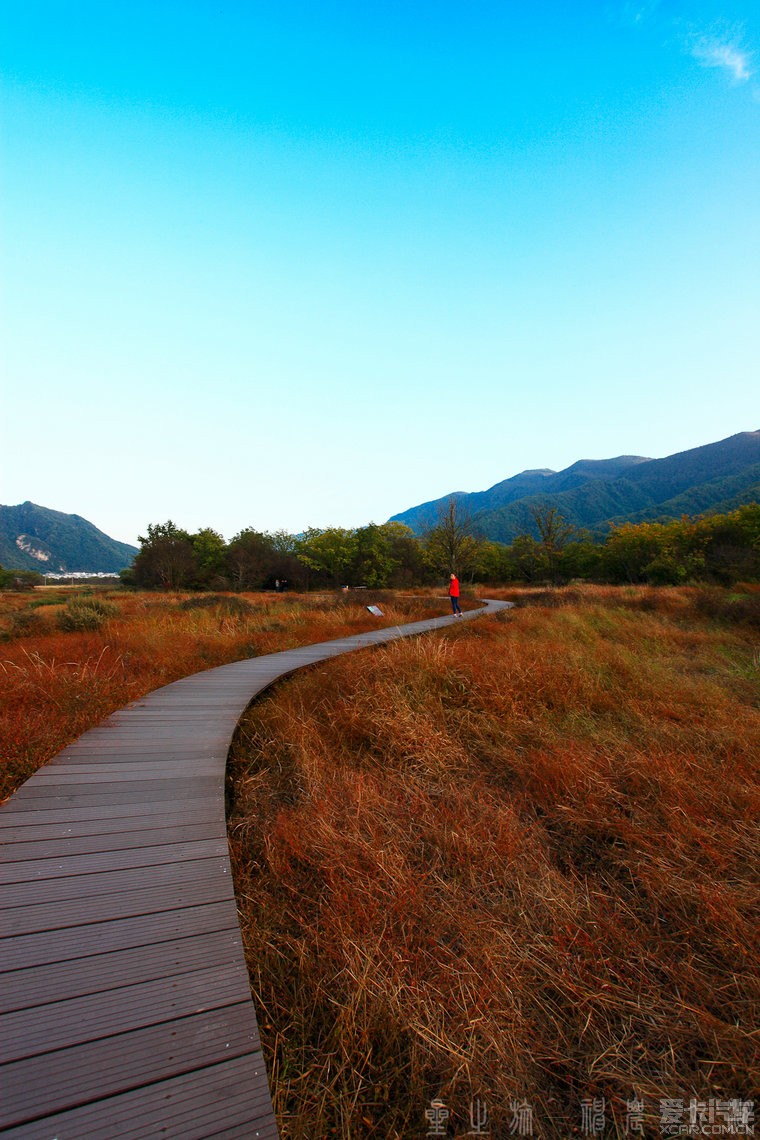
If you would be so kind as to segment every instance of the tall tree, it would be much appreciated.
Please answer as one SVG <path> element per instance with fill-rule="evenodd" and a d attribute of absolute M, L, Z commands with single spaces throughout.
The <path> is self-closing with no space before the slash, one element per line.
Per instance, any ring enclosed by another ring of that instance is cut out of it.
<path fill-rule="evenodd" d="M 192 582 L 197 572 L 197 562 L 190 535 L 169 520 L 164 524 L 152 524 L 147 527 L 147 535 L 138 537 L 140 548 L 135 559 L 133 570 L 135 584 L 150 587 L 160 587 L 166 589 L 179 589 Z"/>
<path fill-rule="evenodd" d="M 197 533 L 191 536 L 191 542 L 196 562 L 196 575 L 195 584 L 201 587 L 223 588 L 226 584 L 225 565 L 227 547 L 223 536 L 212 528 L 208 527 L 202 529 Z"/>
<path fill-rule="evenodd" d="M 554 582 L 559 578 L 559 562 L 562 551 L 575 534 L 575 527 L 567 522 L 558 509 L 547 504 L 535 504 L 529 508 L 540 537 L 540 546 L 545 555 L 549 574 Z"/>
<path fill-rule="evenodd" d="M 471 517 L 467 510 L 453 494 L 439 507 L 437 524 L 426 531 L 423 537 L 423 543 L 427 559 L 432 567 L 438 572 L 444 574 L 454 572 L 460 579 L 472 575 L 476 567 L 483 540 L 475 536 Z"/>
<path fill-rule="evenodd" d="M 328 584 L 335 586 L 342 584 L 347 571 L 355 560 L 357 552 L 356 531 L 335 527 L 320 530 L 315 528 L 307 530 L 298 543 L 298 557 L 310 569 L 322 575 Z"/>
<path fill-rule="evenodd" d="M 387 587 L 394 570 L 398 564 L 394 558 L 390 541 L 382 526 L 372 523 L 356 530 L 356 554 L 353 569 L 353 584 L 371 587 Z"/>
<path fill-rule="evenodd" d="M 234 537 L 228 545 L 226 553 L 226 566 L 229 579 L 237 589 L 248 590 L 260 589 L 272 574 L 277 556 L 271 537 L 252 528 L 246 528 Z"/>
<path fill-rule="evenodd" d="M 397 521 L 390 521 L 378 527 L 388 541 L 394 566 L 388 583 L 393 586 L 407 586 L 424 581 L 426 577 L 422 545 L 409 527 Z"/>

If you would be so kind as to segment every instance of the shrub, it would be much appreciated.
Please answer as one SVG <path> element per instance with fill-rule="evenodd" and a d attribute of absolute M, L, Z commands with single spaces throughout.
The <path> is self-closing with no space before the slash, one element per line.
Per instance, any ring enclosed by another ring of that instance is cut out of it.
<path fill-rule="evenodd" d="M 218 609 L 223 615 L 231 617 L 243 617 L 255 612 L 255 607 L 248 601 L 239 597 L 215 594 L 188 597 L 178 604 L 183 611 L 190 611 L 200 609 Z"/>
<path fill-rule="evenodd" d="M 59 615 L 58 624 L 60 629 L 67 632 L 78 631 L 90 631 L 99 629 L 105 621 L 116 614 L 118 608 L 111 603 L 89 596 L 70 598 L 64 611 Z"/>
<path fill-rule="evenodd" d="M 42 617 L 33 610 L 27 609 L 13 614 L 10 620 L 10 627 L 3 635 L 5 640 L 10 640 L 21 637 L 32 636 L 41 632 L 44 624 Z"/>
<path fill-rule="evenodd" d="M 760 593 L 755 592 L 731 594 L 717 587 L 708 587 L 699 591 L 694 600 L 695 609 L 702 615 L 718 621 L 749 626 L 755 628 L 760 628 Z"/>

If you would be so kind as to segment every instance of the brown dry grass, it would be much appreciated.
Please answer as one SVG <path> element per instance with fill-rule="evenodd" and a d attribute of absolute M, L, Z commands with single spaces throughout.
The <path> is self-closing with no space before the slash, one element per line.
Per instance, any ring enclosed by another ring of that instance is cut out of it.
<path fill-rule="evenodd" d="M 532 1104 L 535 1136 L 578 1134 L 583 1098 L 605 1098 L 608 1135 L 623 1135 L 627 1099 L 646 1101 L 646 1133 L 658 1136 L 660 1098 L 749 1099 L 758 1091 L 757 856 L 760 637 L 751 625 L 729 624 L 707 614 L 702 591 L 587 588 L 503 593 L 532 603 L 505 615 L 340 660 L 297 677 L 251 710 L 237 734 L 230 787 L 233 860 L 253 985 L 283 1138 L 424 1136 L 431 1097 L 441 1096 L 451 1113 L 449 1134 L 466 1135 L 473 1097 L 488 1104 L 492 1136 L 509 1136 L 515 1102 Z"/>
<path fill-rule="evenodd" d="M 0 802 L 67 744 L 115 710 L 155 688 L 197 671 L 236 660 L 445 612 L 445 600 L 423 594 L 413 597 L 380 596 L 385 617 L 381 622 L 365 610 L 370 594 L 295 595 L 250 594 L 225 596 L 73 591 L 46 588 L 33 594 L 0 594 Z M 89 631 L 64 631 L 58 627 L 72 597 L 102 601 L 108 614 L 100 628 Z"/>

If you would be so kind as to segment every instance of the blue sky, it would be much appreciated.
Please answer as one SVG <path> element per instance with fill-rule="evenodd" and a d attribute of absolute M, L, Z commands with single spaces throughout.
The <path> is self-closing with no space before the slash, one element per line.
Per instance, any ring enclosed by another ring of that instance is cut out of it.
<path fill-rule="evenodd" d="M 134 542 L 150 523 L 171 519 L 191 530 L 212 525 L 228 538 L 247 525 L 270 530 L 382 522 L 395 512 L 454 490 L 479 490 L 530 466 L 560 469 L 578 459 L 630 454 L 660 456 L 760 427 L 760 10 L 755 0 L 603 0 L 586 3 L 422 0 L 405 2 L 209 0 L 4 0 L 0 13 L 2 86 L 1 229 L 3 419 L 1 502 L 31 501 L 86 517 L 115 538 Z"/>

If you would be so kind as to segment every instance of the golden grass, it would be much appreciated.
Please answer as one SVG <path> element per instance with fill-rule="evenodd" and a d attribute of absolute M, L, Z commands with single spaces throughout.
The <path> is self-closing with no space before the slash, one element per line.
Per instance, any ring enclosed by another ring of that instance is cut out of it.
<path fill-rule="evenodd" d="M 445 612 L 446 600 L 425 594 L 413 597 L 382 596 L 383 620 L 368 614 L 366 604 L 375 596 L 363 593 L 314 595 L 285 594 L 205 595 L 69 591 L 44 589 L 31 595 L 0 594 L 0 801 L 8 796 L 43 763 L 110 713 L 151 690 L 196 671 L 237 660 Z M 60 629 L 61 618 L 77 603 L 89 599 L 104 601 L 105 616 L 99 629 L 78 631 Z"/>
<path fill-rule="evenodd" d="M 660 1098 L 749 1099 L 758 1091 L 757 856 L 759 706 L 758 633 L 705 616 L 699 590 L 583 588 L 548 593 L 504 591 L 533 603 L 510 613 L 334 662 L 294 678 L 247 713 L 233 749 L 230 827 L 234 867 L 252 980 L 283 1138 L 424 1136 L 426 1107 L 439 1095 L 451 1113 L 449 1134 L 466 1135 L 474 1097 L 488 1105 L 492 1136 L 509 1136 L 517 1102 L 531 1103 L 536 1136 L 568 1136 L 580 1131 L 582 1098 L 605 1098 L 609 1135 L 625 1135 L 626 1100 L 646 1101 L 646 1133 L 658 1136 Z"/>

